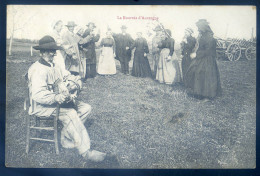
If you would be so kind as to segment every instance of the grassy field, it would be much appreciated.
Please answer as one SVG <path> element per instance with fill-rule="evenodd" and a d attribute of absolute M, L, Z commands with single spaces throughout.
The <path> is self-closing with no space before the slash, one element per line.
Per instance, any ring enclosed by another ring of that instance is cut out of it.
<path fill-rule="evenodd" d="M 7 58 L 7 80 L 6 84 L 7 90 L 6 125 L 6 166 L 15 167 L 47 167 L 62 168 L 66 167 L 75 168 L 251 168 L 255 168 L 256 110 L 256 61 L 247 61 L 243 60 L 235 62 L 218 61 L 223 92 L 222 96 L 210 102 L 203 103 L 187 95 L 184 88 L 180 86 L 174 87 L 158 83 L 151 79 L 138 78 L 122 75 L 119 70 L 115 76 L 98 76 L 94 79 L 88 79 L 81 93 L 80 99 L 94 107 L 85 125 L 89 133 L 93 148 L 108 153 L 107 159 L 103 162 L 98 164 L 83 160 L 74 149 L 65 149 L 60 146 L 60 155 L 55 154 L 54 146 L 43 143 L 35 143 L 31 145 L 31 150 L 27 156 L 25 152 L 26 131 L 25 124 L 27 115 L 23 110 L 23 102 L 25 95 L 26 85 L 22 78 L 30 66 L 37 58 L 37 51 L 32 58 L 27 46 L 22 50 L 18 44 L 14 49 L 13 55 Z"/>

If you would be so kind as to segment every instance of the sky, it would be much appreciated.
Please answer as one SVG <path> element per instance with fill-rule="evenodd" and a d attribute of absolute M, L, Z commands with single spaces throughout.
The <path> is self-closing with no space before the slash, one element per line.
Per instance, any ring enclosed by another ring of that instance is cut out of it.
<path fill-rule="evenodd" d="M 51 34 L 52 30 L 52 24 L 58 20 L 62 20 L 64 25 L 69 21 L 74 21 L 79 27 L 86 28 L 86 24 L 93 21 L 101 32 L 101 37 L 104 37 L 107 30 L 108 26 L 116 33 L 120 32 L 121 25 L 125 25 L 128 27 L 127 31 L 134 39 L 136 36 L 136 32 L 142 32 L 144 37 L 150 40 L 151 36 L 146 35 L 150 32 L 153 34 L 152 28 L 159 23 L 155 20 L 150 20 L 158 18 L 158 21 L 164 25 L 164 27 L 172 31 L 172 36 L 178 43 L 183 39 L 185 28 L 190 27 L 195 31 L 194 35 L 196 38 L 197 30 L 195 23 L 200 19 L 206 19 L 209 23 L 216 37 L 223 38 L 241 38 L 250 39 L 252 34 L 252 27 L 253 29 L 253 35 L 256 36 L 256 8 L 252 6 L 167 6 L 158 5 L 138 6 L 132 6 L 128 5 L 124 6 L 117 6 L 99 5 L 100 6 L 77 5 L 73 6 L 71 5 L 8 5 L 7 12 L 7 38 L 9 38 L 11 34 L 12 28 L 17 29 L 14 34 L 14 38 L 39 39 L 45 35 Z M 150 19 L 139 19 L 140 15 L 141 17 L 152 18 Z M 123 19 L 124 16 L 132 18 L 133 19 Z M 65 25 L 63 31 L 66 31 Z"/>

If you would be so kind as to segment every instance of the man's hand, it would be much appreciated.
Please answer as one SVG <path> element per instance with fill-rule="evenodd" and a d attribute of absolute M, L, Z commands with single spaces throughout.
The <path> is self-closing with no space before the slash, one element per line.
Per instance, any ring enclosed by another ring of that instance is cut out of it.
<path fill-rule="evenodd" d="M 146 55 L 148 54 L 144 53 L 144 57 L 148 56 Z"/>
<path fill-rule="evenodd" d="M 194 59 L 196 57 L 196 53 L 191 53 L 190 55 L 191 59 Z"/>
<path fill-rule="evenodd" d="M 129 50 L 129 47 L 126 47 L 126 50 Z"/>
<path fill-rule="evenodd" d="M 55 97 L 55 101 L 60 104 L 64 103 L 66 99 L 66 98 L 67 97 L 62 94 L 57 94 Z"/>

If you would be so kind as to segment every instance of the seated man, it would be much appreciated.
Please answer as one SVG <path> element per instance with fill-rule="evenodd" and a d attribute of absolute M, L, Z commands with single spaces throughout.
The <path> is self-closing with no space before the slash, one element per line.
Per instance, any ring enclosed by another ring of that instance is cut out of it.
<path fill-rule="evenodd" d="M 69 89 L 67 89 L 65 82 L 70 80 L 76 85 L 75 87 L 81 88 L 82 83 L 79 76 L 72 75 L 68 72 L 65 73 L 60 67 L 54 66 L 53 61 L 56 51 L 60 49 L 56 44 L 55 40 L 50 36 L 46 36 L 39 40 L 39 46 L 35 46 L 34 49 L 39 50 L 41 55 L 40 59 L 31 66 L 28 71 L 28 82 L 30 97 L 31 105 L 29 111 L 30 115 L 42 116 L 46 116 L 48 117 L 55 114 L 57 110 L 56 107 L 58 102 L 60 105 L 59 120 L 62 122 L 63 126 L 61 133 L 61 143 L 64 148 L 76 148 L 80 154 L 86 159 L 98 162 L 104 160 L 106 154 L 95 150 L 90 150 L 90 141 L 88 133 L 84 125 L 87 116 L 91 110 L 91 106 L 85 103 L 81 102 L 74 103 L 73 98 L 69 92 Z M 58 84 L 58 88 L 54 86 Z"/>

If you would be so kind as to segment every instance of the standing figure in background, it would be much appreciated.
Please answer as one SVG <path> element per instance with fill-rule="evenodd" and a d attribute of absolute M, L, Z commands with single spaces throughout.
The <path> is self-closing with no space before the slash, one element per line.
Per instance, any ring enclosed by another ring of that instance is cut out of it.
<path fill-rule="evenodd" d="M 66 54 L 65 65 L 67 70 L 68 70 L 74 75 L 80 75 L 80 72 L 82 72 L 80 65 L 80 56 L 79 52 L 78 43 L 79 40 L 77 36 L 74 32 L 75 25 L 76 27 L 77 25 L 73 22 L 75 21 L 69 21 L 67 25 L 65 25 L 68 29 L 62 36 L 62 44 Z"/>
<path fill-rule="evenodd" d="M 57 67 L 57 64 L 62 70 L 66 70 L 65 66 L 65 62 L 66 54 L 62 45 L 62 39 L 61 32 L 63 28 L 63 24 L 61 20 L 57 20 L 53 22 L 52 25 L 53 30 L 51 35 L 54 39 L 55 40 L 57 45 L 61 47 L 61 50 L 57 50 L 56 55 L 54 58 L 54 63 Z"/>
<path fill-rule="evenodd" d="M 199 34 L 194 51 L 191 55 L 192 61 L 186 73 L 187 86 L 189 93 L 193 94 L 196 98 L 203 99 L 207 101 L 214 98 L 221 93 L 220 77 L 218 68 L 216 60 L 216 41 L 213 36 L 214 34 L 211 29 L 208 22 L 204 19 L 200 19 L 196 24 L 198 28 Z"/>
<path fill-rule="evenodd" d="M 85 48 L 84 50 L 83 45 L 89 42 L 90 40 L 90 36 L 88 36 L 84 38 L 83 37 L 84 29 L 82 27 L 78 27 L 76 30 L 76 33 L 78 38 L 79 54 L 81 59 L 80 60 L 80 71 L 81 69 L 80 75 L 82 79 L 85 79 L 86 73 L 86 58 L 84 54 Z"/>
<path fill-rule="evenodd" d="M 162 29 L 159 25 L 155 27 L 154 30 L 156 33 L 157 34 L 153 37 L 152 42 L 152 48 L 153 62 L 152 66 L 153 70 L 153 77 L 156 78 L 156 74 L 157 70 L 158 62 L 160 55 L 160 49 L 158 48 L 158 44 L 160 41 L 161 39 Z"/>
<path fill-rule="evenodd" d="M 148 45 L 146 39 L 142 37 L 142 33 L 138 31 L 137 35 L 137 39 L 136 39 L 131 47 L 131 50 L 135 48 L 136 48 L 135 53 L 134 51 L 134 56 L 132 72 L 132 76 L 139 77 L 152 77 L 151 69 L 150 66 L 149 62 L 147 58 L 147 54 L 149 53 Z"/>
<path fill-rule="evenodd" d="M 99 41 L 100 37 L 100 31 L 99 29 L 96 35 L 94 34 L 94 30 L 96 27 L 94 23 L 93 22 L 89 22 L 87 26 L 89 27 L 85 30 L 85 31 L 82 37 L 84 38 L 89 37 L 90 37 L 90 41 L 87 43 L 82 45 L 82 46 L 84 49 L 84 56 L 86 59 L 86 79 L 89 78 L 94 78 L 96 75 L 97 74 L 96 69 L 96 62 L 97 64 L 96 58 L 96 54 L 95 47 L 96 49 L 95 43 Z"/>
<path fill-rule="evenodd" d="M 109 29 L 106 33 L 106 37 L 102 39 L 100 46 L 101 46 L 101 53 L 99 59 L 98 68 L 97 70 L 98 74 L 103 75 L 111 75 L 116 74 L 115 53 L 115 42 L 112 36 L 112 33 Z"/>
<path fill-rule="evenodd" d="M 175 42 L 173 38 L 171 38 L 171 32 L 169 29 L 165 29 L 161 36 L 161 42 L 159 42 L 158 46 L 160 49 L 160 55 L 158 63 L 157 71 L 156 76 L 156 80 L 157 80 L 161 83 L 169 84 L 170 85 L 174 83 L 177 83 L 181 81 L 181 75 L 178 61 L 177 60 L 173 60 L 174 46 L 174 42 Z"/>
<path fill-rule="evenodd" d="M 116 59 L 120 61 L 121 69 L 123 74 L 129 75 L 129 62 L 131 59 L 131 52 L 130 48 L 132 45 L 134 41 L 130 35 L 126 33 L 126 31 L 127 27 L 124 25 L 121 27 L 122 33 L 118 34 L 113 34 L 114 40 L 115 38 L 116 50 Z"/>
<path fill-rule="evenodd" d="M 183 82 L 185 87 L 187 85 L 186 78 L 186 73 L 188 68 L 189 68 L 191 61 L 190 55 L 192 52 L 194 48 L 196 43 L 196 39 L 192 36 L 193 32 L 194 31 L 190 28 L 187 28 L 185 31 L 185 35 L 182 42 L 181 41 L 182 57 L 182 68 Z"/>

